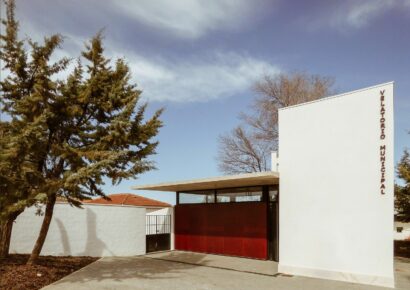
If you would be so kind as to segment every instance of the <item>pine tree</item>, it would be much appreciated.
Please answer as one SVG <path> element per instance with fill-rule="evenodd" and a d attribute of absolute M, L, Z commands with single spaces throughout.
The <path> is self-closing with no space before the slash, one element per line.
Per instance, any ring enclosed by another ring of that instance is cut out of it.
<path fill-rule="evenodd" d="M 103 183 L 103 176 L 110 178 L 115 185 L 123 179 L 132 177 L 154 168 L 154 164 L 146 159 L 149 155 L 154 154 L 158 142 L 152 140 L 157 134 L 162 124 L 159 118 L 161 110 L 156 112 L 153 117 L 144 122 L 144 116 L 146 104 L 136 107 L 141 93 L 134 84 L 130 84 L 130 75 L 129 68 L 123 60 L 117 60 L 114 66 L 110 66 L 111 60 L 105 58 L 103 54 L 102 38 L 100 33 L 90 41 L 82 55 L 88 63 L 86 69 L 79 63 L 65 84 L 60 84 L 61 95 L 52 102 L 49 129 L 52 133 L 49 157 L 45 170 L 48 177 L 47 182 L 52 181 L 52 185 L 47 191 L 48 200 L 46 204 L 44 220 L 38 239 L 29 260 L 29 264 L 34 263 L 41 251 L 51 219 L 55 202 L 57 196 L 64 196 L 70 202 L 77 206 L 76 202 L 92 195 L 104 195 L 100 188 Z"/>
<path fill-rule="evenodd" d="M 7 27 L 6 31 L 15 31 L 2 37 L 5 64 L 11 72 L 5 80 L 1 82 L 3 111 L 22 127 L 19 132 L 32 132 L 36 139 L 29 138 L 25 144 L 24 159 L 29 162 L 29 168 L 34 170 L 35 183 L 27 183 L 28 189 L 22 199 L 27 205 L 43 200 L 45 204 L 44 220 L 28 264 L 34 264 L 39 256 L 48 231 L 57 197 L 62 196 L 74 206 L 81 206 L 81 200 L 97 195 L 104 196 L 101 187 L 106 176 L 115 185 L 125 178 L 130 178 L 154 168 L 154 164 L 147 158 L 155 152 L 158 142 L 154 140 L 162 123 L 159 119 L 162 110 L 156 111 L 150 119 L 145 118 L 146 104 L 138 105 L 141 92 L 132 84 L 129 68 L 124 60 L 119 59 L 114 62 L 104 56 L 101 33 L 97 34 L 86 47 L 74 70 L 66 80 L 55 80 L 55 74 L 66 69 L 69 60 L 65 59 L 50 64 L 50 56 L 62 42 L 61 36 L 57 35 L 45 39 L 42 45 L 30 40 L 31 60 L 27 61 L 26 52 L 17 40 L 17 24 L 14 20 L 14 1 L 8 1 L 8 19 L 4 23 Z M 16 204 L 9 196 L 16 196 L 17 191 L 13 190 L 4 195 L 7 201 L 11 201 L 9 208 Z M 24 138 L 5 130 L 10 135 L 6 138 L 23 142 Z M 3 162 L 4 174 L 6 180 L 11 180 L 6 166 L 7 162 Z M 13 51 L 14 47 L 19 47 L 18 54 Z M 16 61 L 21 53 L 23 61 Z M 81 60 L 86 61 L 86 66 L 82 65 Z M 17 67 L 13 71 L 9 67 Z M 24 163 L 19 163 L 22 169 Z"/>
<path fill-rule="evenodd" d="M 397 169 L 398 177 L 404 181 L 404 186 L 395 185 L 395 203 L 396 215 L 397 219 L 406 222 L 410 221 L 410 153 L 405 149 L 404 154 L 399 163 Z"/>
<path fill-rule="evenodd" d="M 46 57 L 49 50 L 43 48 L 37 55 L 33 55 L 33 60 L 28 63 L 23 41 L 19 41 L 17 36 L 18 28 L 18 23 L 15 19 L 14 14 L 15 6 L 14 1 L 7 1 L 7 17 L 2 21 L 2 25 L 6 28 L 5 33 L 0 35 L 0 54 L 2 73 L 7 73 L 7 77 L 0 79 L 1 94 L 0 103 L 0 113 L 2 117 L 0 121 L 0 181 L 0 258 L 7 257 L 13 222 L 25 207 L 41 200 L 41 194 L 36 194 L 41 191 L 41 173 L 37 170 L 40 156 L 38 153 L 42 146 L 46 116 L 39 110 L 33 110 L 39 104 L 33 97 L 34 91 L 42 86 L 34 81 L 35 76 L 39 66 L 36 64 Z M 63 60 L 57 64 L 64 66 L 67 60 Z M 45 40 L 46 45 L 50 45 L 52 40 Z M 56 42 L 56 36 L 53 41 Z"/>

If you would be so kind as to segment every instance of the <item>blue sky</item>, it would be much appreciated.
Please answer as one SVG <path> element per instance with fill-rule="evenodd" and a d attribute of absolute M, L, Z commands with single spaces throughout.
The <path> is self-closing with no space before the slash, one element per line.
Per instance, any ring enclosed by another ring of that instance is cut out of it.
<path fill-rule="evenodd" d="M 410 137 L 407 133 L 410 129 L 410 0 L 368 0 L 344 1 L 312 0 L 308 1 L 262 0 L 247 1 L 243 0 L 159 0 L 155 1 L 145 0 L 81 0 L 64 1 L 60 0 L 17 0 L 17 13 L 22 29 L 21 34 L 37 40 L 52 33 L 60 33 L 65 36 L 65 43 L 56 56 L 77 57 L 85 41 L 104 27 L 106 53 L 112 57 L 124 57 L 131 67 L 134 80 L 143 91 L 143 99 L 150 103 L 150 113 L 161 107 L 166 108 L 163 118 L 165 124 L 158 137 L 160 144 L 154 158 L 159 169 L 140 176 L 137 180 L 124 181 L 119 185 L 114 187 L 108 182 L 105 187 L 106 193 L 134 192 L 129 188 L 133 185 L 220 175 L 216 161 L 218 136 L 232 129 L 239 121 L 236 116 L 242 111 L 247 111 L 254 95 L 250 88 L 253 82 L 266 73 L 301 71 L 333 77 L 335 81 L 334 90 L 338 93 L 395 80 L 395 160 L 399 159 L 405 147 L 410 147 Z M 174 194 L 139 192 L 137 193 L 174 203 Z"/>

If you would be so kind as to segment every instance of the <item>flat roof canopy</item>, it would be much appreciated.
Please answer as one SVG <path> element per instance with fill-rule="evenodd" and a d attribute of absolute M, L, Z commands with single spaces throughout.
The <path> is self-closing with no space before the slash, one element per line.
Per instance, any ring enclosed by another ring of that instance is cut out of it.
<path fill-rule="evenodd" d="M 243 174 L 223 176 L 210 178 L 197 179 L 175 182 L 170 182 L 146 185 L 134 186 L 131 189 L 142 190 L 164 191 L 173 192 L 177 192 L 201 190 L 218 189 L 224 188 L 245 187 L 250 186 L 273 185 L 279 184 L 279 172 L 268 171 L 266 172 L 262 172 Z"/>

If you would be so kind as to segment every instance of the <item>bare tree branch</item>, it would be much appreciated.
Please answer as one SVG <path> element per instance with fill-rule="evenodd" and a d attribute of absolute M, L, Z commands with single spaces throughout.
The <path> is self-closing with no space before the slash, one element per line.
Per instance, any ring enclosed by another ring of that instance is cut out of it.
<path fill-rule="evenodd" d="M 230 132 L 224 135 L 219 138 L 218 166 L 221 171 L 227 174 L 245 173 L 264 171 L 268 170 L 270 159 L 270 151 L 277 150 L 278 144 L 278 109 L 289 106 L 311 101 L 330 95 L 333 82 L 331 78 L 297 72 L 292 74 L 266 75 L 259 81 L 255 83 L 253 88 L 257 95 L 254 100 L 249 113 L 242 113 L 238 116 L 242 122 L 242 124 Z"/>

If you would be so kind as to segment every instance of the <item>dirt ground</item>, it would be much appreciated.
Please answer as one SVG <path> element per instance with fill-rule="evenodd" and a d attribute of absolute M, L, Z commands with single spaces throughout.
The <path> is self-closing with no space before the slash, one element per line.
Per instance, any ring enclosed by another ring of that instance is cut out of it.
<path fill-rule="evenodd" d="M 54 282 L 75 271 L 97 260 L 99 258 L 87 257 L 63 257 L 41 256 L 37 265 L 31 266 L 24 265 L 28 259 L 29 255 L 10 255 L 8 259 L 0 260 L 0 289 L 4 290 L 15 289 L 23 289 L 30 290 L 39 289 Z"/>

